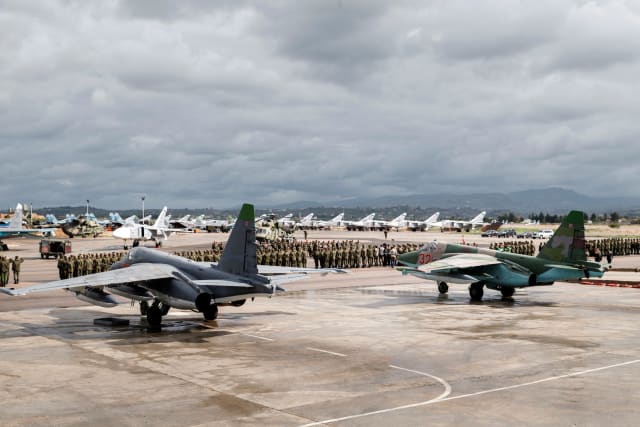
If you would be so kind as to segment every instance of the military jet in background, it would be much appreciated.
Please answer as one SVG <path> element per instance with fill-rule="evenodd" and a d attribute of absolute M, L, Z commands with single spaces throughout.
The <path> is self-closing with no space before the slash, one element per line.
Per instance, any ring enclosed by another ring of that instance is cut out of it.
<path fill-rule="evenodd" d="M 66 289 L 85 302 L 104 307 L 112 307 L 118 304 L 111 294 L 117 295 L 141 302 L 141 307 L 151 304 L 145 311 L 149 326 L 158 327 L 171 307 L 201 312 L 206 320 L 212 320 L 217 317 L 219 305 L 242 306 L 247 300 L 256 297 L 271 297 L 276 291 L 283 291 L 279 284 L 304 278 L 306 274 L 284 274 L 295 273 L 342 271 L 333 269 L 308 269 L 265 266 L 265 272 L 278 275 L 269 277 L 259 274 L 256 256 L 254 206 L 244 203 L 218 264 L 198 262 L 152 249 L 141 247 L 133 248 L 119 261 L 113 264 L 109 271 L 22 288 L 0 288 L 0 292 L 13 296 L 58 289 Z"/>
<path fill-rule="evenodd" d="M 303 229 L 312 227 L 314 214 L 312 213 L 311 213 L 300 219 L 301 220 L 295 223 L 295 228 L 298 229 Z"/>
<path fill-rule="evenodd" d="M 325 220 L 319 220 L 313 221 L 312 226 L 318 228 L 330 228 L 334 226 L 339 226 L 343 225 L 343 223 L 344 213 L 340 213 L 340 214 L 329 220 L 323 221 Z"/>
<path fill-rule="evenodd" d="M 410 220 L 406 221 L 407 225 L 407 229 L 414 231 L 426 231 L 437 222 L 440 214 L 440 212 L 436 212 L 428 218 L 423 221 L 418 221 Z"/>
<path fill-rule="evenodd" d="M 602 277 L 606 269 L 599 263 L 587 261 L 585 250 L 584 213 L 579 211 L 571 211 L 537 256 L 530 256 L 435 241 L 427 244 L 417 251 L 399 255 L 398 261 L 405 266 L 396 267 L 405 275 L 410 274 L 424 279 L 437 281 L 439 293 L 448 293 L 448 283 L 470 283 L 469 291 L 471 300 L 482 300 L 484 287 L 500 291 L 504 297 L 511 297 L 517 288 L 536 286 L 551 285 L 556 281 L 572 280 L 593 277 Z"/>
<path fill-rule="evenodd" d="M 432 222 L 430 226 L 437 227 L 444 229 L 455 229 L 459 231 L 463 230 L 468 232 L 477 227 L 481 227 L 487 224 L 482 221 L 486 215 L 486 211 L 483 211 L 475 217 L 468 221 L 462 220 L 445 220 Z"/>
<path fill-rule="evenodd" d="M 25 236 L 53 236 L 56 232 L 56 228 L 42 228 L 32 229 L 24 228 L 22 223 L 23 221 L 23 206 L 19 202 L 8 224 L 0 224 L 0 238 L 11 238 Z"/>
<path fill-rule="evenodd" d="M 166 221 L 166 217 L 167 207 L 165 206 L 157 218 L 153 225 L 139 224 L 135 222 L 125 222 L 124 225 L 113 231 L 112 235 L 114 238 L 121 239 L 125 241 L 124 249 L 128 249 L 127 241 L 131 240 L 134 247 L 138 245 L 140 241 L 145 241 L 150 240 L 154 241 L 157 247 L 161 246 L 161 239 L 166 240 L 171 233 L 178 232 L 185 232 L 185 229 L 168 228 Z"/>
<path fill-rule="evenodd" d="M 343 221 L 347 229 L 351 231 L 354 230 L 358 230 L 362 231 L 365 230 L 369 230 L 373 225 L 373 220 L 375 216 L 375 213 L 372 213 L 357 221 Z"/>
<path fill-rule="evenodd" d="M 378 220 L 373 220 L 371 227 L 373 229 L 380 230 L 384 230 L 391 231 L 394 227 L 398 232 L 401 227 L 402 228 L 406 227 L 406 220 L 405 220 L 407 213 L 403 213 L 390 221 Z"/>

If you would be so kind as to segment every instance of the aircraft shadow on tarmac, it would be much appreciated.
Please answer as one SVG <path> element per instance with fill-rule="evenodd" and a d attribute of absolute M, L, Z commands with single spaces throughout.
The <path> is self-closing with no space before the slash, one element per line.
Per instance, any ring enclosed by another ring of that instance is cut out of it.
<path fill-rule="evenodd" d="M 66 340 L 113 339 L 121 338 L 113 345 L 138 345 L 153 337 L 153 342 L 177 342 L 202 343 L 211 338 L 233 334 L 236 332 L 219 329 L 219 320 L 232 322 L 242 320 L 250 320 L 265 316 L 278 315 L 295 315 L 295 313 L 279 311 L 268 311 L 256 313 L 225 313 L 215 321 L 203 321 L 200 315 L 194 313 L 193 318 L 184 316 L 177 318 L 173 318 L 169 314 L 163 321 L 160 328 L 152 328 L 147 325 L 145 318 L 135 314 L 110 316 L 103 311 L 77 310 L 67 308 L 51 310 L 47 315 L 55 319 L 50 324 L 24 322 L 15 324 L 22 328 L 0 333 L 0 339 L 5 338 L 32 336 L 55 337 Z M 97 325 L 92 322 L 96 319 L 102 319 L 106 317 L 128 320 L 130 324 L 121 326 L 111 326 Z M 243 323 L 243 326 L 251 326 L 255 323 Z M 265 322 L 256 322 L 256 326 Z"/>
<path fill-rule="evenodd" d="M 153 341 L 157 342 L 159 336 L 163 341 L 204 342 L 210 338 L 232 334 L 230 331 L 219 330 L 217 321 L 203 322 L 201 317 L 194 314 L 193 319 L 183 317 L 178 319 L 167 318 L 162 324 L 162 328 L 149 328 L 144 319 L 135 315 L 122 315 L 113 317 L 129 320 L 129 324 L 124 326 L 109 326 L 95 325 L 92 320 L 106 317 L 104 312 L 68 309 L 58 309 L 51 311 L 47 314 L 55 319 L 49 324 L 23 322 L 21 323 L 13 322 L 22 329 L 14 329 L 0 334 L 0 339 L 5 338 L 33 336 L 60 338 L 67 340 L 114 339 L 121 338 L 119 344 L 140 344 L 148 341 L 149 337 L 154 337 Z"/>
<path fill-rule="evenodd" d="M 368 307 L 373 308 L 383 306 L 418 304 L 455 305 L 466 305 L 483 306 L 499 308 L 510 307 L 554 307 L 559 304 L 556 302 L 535 300 L 515 297 L 505 298 L 498 294 L 494 295 L 486 295 L 484 299 L 480 301 L 473 301 L 465 294 L 456 295 L 446 294 L 436 294 L 420 290 L 413 291 L 409 290 L 369 289 L 359 289 L 359 293 L 370 295 L 382 295 L 392 297 L 366 304 L 358 305 L 360 307 Z"/>

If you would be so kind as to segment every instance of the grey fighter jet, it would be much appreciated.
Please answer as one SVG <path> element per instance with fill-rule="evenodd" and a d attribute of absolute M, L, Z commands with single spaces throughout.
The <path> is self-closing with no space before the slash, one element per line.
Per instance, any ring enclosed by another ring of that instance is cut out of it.
<path fill-rule="evenodd" d="M 278 284 L 303 278 L 306 274 L 281 274 L 288 273 L 305 273 L 313 270 L 270 267 L 268 273 L 279 275 L 269 277 L 259 274 L 256 257 L 254 206 L 244 203 L 218 264 L 200 263 L 153 249 L 142 247 L 133 248 L 119 261 L 113 264 L 110 271 L 20 288 L 0 288 L 0 292 L 14 296 L 57 289 L 65 289 L 75 294 L 79 299 L 99 306 L 110 307 L 118 304 L 111 294 L 117 295 L 141 302 L 141 307 L 150 304 L 146 310 L 146 317 L 149 325 L 155 327 L 161 325 L 162 317 L 171 307 L 199 311 L 207 321 L 217 318 L 219 305 L 242 306 L 247 299 L 258 297 L 270 297 L 277 291 L 282 291 Z"/>

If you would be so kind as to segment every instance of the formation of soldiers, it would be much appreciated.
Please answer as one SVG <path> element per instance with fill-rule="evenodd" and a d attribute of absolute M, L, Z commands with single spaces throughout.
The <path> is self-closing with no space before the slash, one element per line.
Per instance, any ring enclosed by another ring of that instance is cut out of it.
<path fill-rule="evenodd" d="M 394 266 L 397 260 L 397 256 L 404 253 L 416 250 L 422 245 L 416 243 L 394 244 L 384 243 L 380 245 L 369 243 L 362 243 L 353 240 L 337 241 L 313 241 L 310 245 L 310 254 L 313 259 L 315 268 L 364 268 L 382 266 Z"/>
<path fill-rule="evenodd" d="M 351 240 L 339 241 L 292 241 L 282 240 L 280 241 L 262 242 L 257 244 L 257 261 L 259 265 L 266 265 L 305 268 L 309 266 L 308 262 L 313 259 L 313 268 L 358 268 L 378 266 L 393 266 L 398 255 L 419 248 L 419 244 L 386 244 L 378 245 Z M 219 242 L 214 242 L 211 250 L 198 250 L 179 252 L 174 254 L 200 262 L 218 262 L 225 245 Z"/>
<path fill-rule="evenodd" d="M 198 250 L 182 251 L 174 252 L 174 255 L 180 256 L 198 262 L 218 262 L 224 248 L 224 243 L 214 241 L 212 244 L 211 250 Z"/>
<path fill-rule="evenodd" d="M 640 238 L 609 238 L 605 239 L 588 240 L 585 246 L 588 256 L 595 256 L 599 254 L 604 255 L 610 253 L 614 256 L 636 255 L 640 254 Z"/>
<path fill-rule="evenodd" d="M 57 266 L 59 271 L 59 275 L 60 279 L 65 279 L 99 272 L 108 271 L 112 264 L 122 259 L 124 252 L 120 251 L 118 252 L 96 253 L 87 254 L 71 255 L 58 258 Z"/>
<path fill-rule="evenodd" d="M 16 255 L 13 259 L 2 256 L 0 259 L 0 286 L 4 287 L 8 284 L 9 280 L 10 272 L 14 272 L 13 273 L 14 284 L 19 284 L 19 280 L 21 265 L 24 260 Z"/>
<path fill-rule="evenodd" d="M 536 248 L 533 241 L 525 241 L 519 240 L 517 241 L 495 242 L 490 243 L 489 248 L 490 249 L 498 251 L 515 253 L 517 254 L 533 256 L 536 252 Z M 545 243 L 540 243 L 539 250 L 543 245 Z"/>

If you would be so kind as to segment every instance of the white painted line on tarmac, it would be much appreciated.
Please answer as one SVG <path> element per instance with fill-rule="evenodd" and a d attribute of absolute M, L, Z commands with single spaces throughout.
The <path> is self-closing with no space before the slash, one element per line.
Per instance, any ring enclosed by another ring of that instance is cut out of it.
<path fill-rule="evenodd" d="M 445 387 L 445 391 L 439 396 L 430 401 L 436 401 L 442 399 L 446 397 L 451 393 L 452 389 L 449 383 L 442 379 L 433 375 L 423 372 L 400 367 L 393 365 L 389 365 L 389 367 L 400 370 L 413 373 L 431 378 L 435 380 L 441 384 Z"/>
<path fill-rule="evenodd" d="M 595 372 L 601 371 L 633 364 L 640 362 L 640 359 L 634 360 L 606 366 L 577 372 L 551 377 L 525 383 L 502 387 L 473 393 L 450 397 L 442 400 L 446 401 L 459 399 L 492 393 L 524 387 L 546 382 L 583 375 Z"/>
<path fill-rule="evenodd" d="M 347 355 L 340 353 L 330 351 L 326 350 L 318 349 L 319 348 L 306 347 L 307 350 L 309 350 L 324 353 L 333 355 L 341 357 L 347 357 Z"/>
<path fill-rule="evenodd" d="M 634 360 L 606 366 L 557 376 L 550 377 L 534 381 L 508 386 L 486 390 L 478 392 L 443 398 L 437 398 L 422 402 L 375 411 L 337 418 L 320 421 L 303 425 L 302 427 L 309 427 L 349 420 L 368 416 L 386 413 L 423 406 L 454 400 L 466 398 L 520 388 L 551 381 L 578 376 L 628 365 L 639 363 L 640 359 Z"/>
<path fill-rule="evenodd" d="M 242 335 L 244 335 L 250 337 L 267 341 L 273 341 L 275 340 L 270 338 L 264 337 L 263 337 L 255 335 L 243 333 Z"/>

